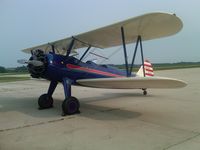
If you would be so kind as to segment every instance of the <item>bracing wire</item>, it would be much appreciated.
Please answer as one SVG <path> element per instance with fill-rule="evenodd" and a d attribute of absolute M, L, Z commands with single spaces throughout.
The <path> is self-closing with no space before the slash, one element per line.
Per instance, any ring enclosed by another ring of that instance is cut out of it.
<path fill-rule="evenodd" d="M 91 53 L 87 53 L 85 57 L 82 59 L 85 60 L 90 54 Z M 96 49 L 94 46 L 90 51 L 90 52 L 94 52 Z"/>
<path fill-rule="evenodd" d="M 122 46 L 121 46 L 113 52 L 107 57 L 109 59 L 104 59 L 99 63 L 101 64 L 106 61 L 108 60 L 113 56 L 119 52 L 122 48 Z"/>

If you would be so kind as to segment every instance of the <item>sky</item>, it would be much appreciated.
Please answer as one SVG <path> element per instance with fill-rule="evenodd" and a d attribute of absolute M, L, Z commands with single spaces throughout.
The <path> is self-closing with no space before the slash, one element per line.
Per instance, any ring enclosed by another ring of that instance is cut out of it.
<path fill-rule="evenodd" d="M 9 67 L 15 67 L 21 65 L 16 63 L 18 59 L 27 59 L 31 56 L 24 53 L 20 50 L 27 48 L 50 42 L 95 29 L 124 20 L 147 13 L 156 12 L 160 12 L 175 13 L 183 22 L 183 29 L 176 35 L 164 38 L 153 40 L 143 42 L 144 54 L 145 58 L 148 58 L 153 63 L 162 63 L 187 62 L 195 62 L 200 61 L 200 49 L 199 47 L 200 43 L 199 39 L 200 33 L 200 8 L 199 10 L 200 1 L 196 0 L 177 0 L 159 1 L 153 0 L 149 1 L 143 0 L 77 0 L 69 1 L 71 0 L 0 0 L 0 66 Z M 121 64 L 124 63 L 122 48 L 121 51 L 114 55 L 107 63 Z M 111 49 L 109 50 L 97 50 L 97 53 L 103 54 L 105 56 L 109 56 L 115 49 Z M 135 45 L 131 45 L 130 44 L 128 52 L 130 57 Z"/>

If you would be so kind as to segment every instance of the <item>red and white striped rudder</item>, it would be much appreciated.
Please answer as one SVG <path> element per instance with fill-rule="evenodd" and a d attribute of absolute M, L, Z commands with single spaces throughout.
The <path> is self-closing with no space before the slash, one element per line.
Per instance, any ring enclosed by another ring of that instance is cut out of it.
<path fill-rule="evenodd" d="M 145 60 L 144 63 L 145 76 L 147 77 L 151 77 L 154 76 L 154 73 L 152 64 L 147 60 Z M 137 76 L 144 77 L 143 68 L 143 66 L 141 66 L 137 73 L 136 72 Z"/>

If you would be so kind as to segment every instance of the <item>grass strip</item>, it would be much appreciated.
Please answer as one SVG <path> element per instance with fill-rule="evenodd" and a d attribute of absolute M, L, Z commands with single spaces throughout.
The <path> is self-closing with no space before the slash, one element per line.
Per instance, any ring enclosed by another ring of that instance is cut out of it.
<path fill-rule="evenodd" d="M 4 82 L 8 82 L 21 81 L 28 80 L 31 78 L 29 77 L 12 77 L 0 76 L 0 83 Z"/>

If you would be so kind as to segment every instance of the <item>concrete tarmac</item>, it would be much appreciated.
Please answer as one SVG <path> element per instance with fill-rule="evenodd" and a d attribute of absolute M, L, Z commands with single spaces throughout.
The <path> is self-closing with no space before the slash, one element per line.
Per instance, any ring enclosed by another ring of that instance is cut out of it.
<path fill-rule="evenodd" d="M 135 150 L 200 150 L 200 79 L 199 81 L 200 68 L 193 69 L 185 69 L 162 71 L 155 72 L 159 76 L 171 77 L 184 80 L 188 83 L 187 87 L 180 89 L 148 89 L 148 96 L 143 96 L 141 90 L 122 90 L 100 89 L 81 87 L 72 87 L 73 95 L 80 100 L 81 107 L 80 109 L 81 113 L 76 115 L 61 117 L 61 105 L 64 98 L 63 89 L 61 83 L 57 88 L 54 94 L 54 108 L 45 110 L 38 110 L 37 100 L 40 95 L 46 92 L 49 84 L 48 82 L 34 81 L 35 80 L 4 83 L 0 83 L 0 150 L 33 150 L 37 149 L 48 150 Z"/>

